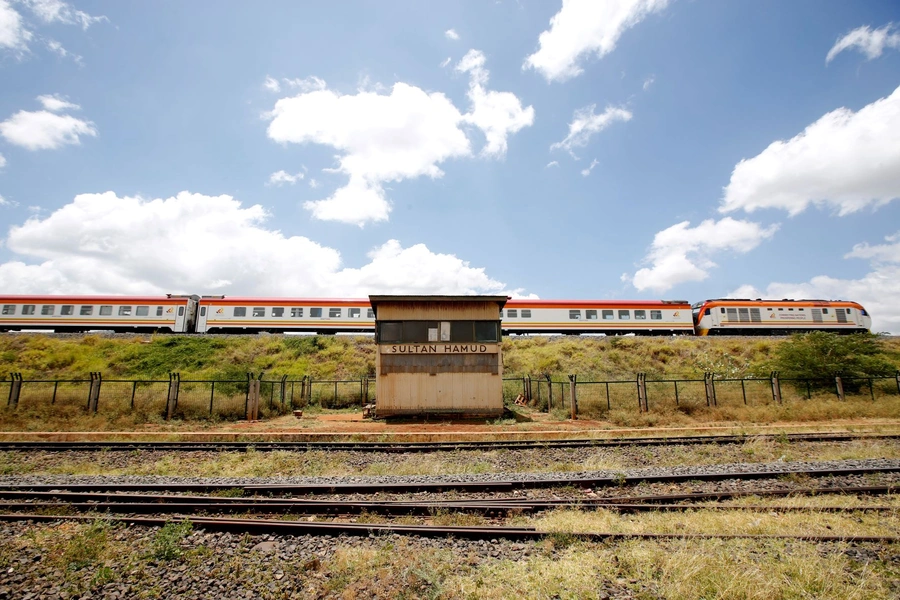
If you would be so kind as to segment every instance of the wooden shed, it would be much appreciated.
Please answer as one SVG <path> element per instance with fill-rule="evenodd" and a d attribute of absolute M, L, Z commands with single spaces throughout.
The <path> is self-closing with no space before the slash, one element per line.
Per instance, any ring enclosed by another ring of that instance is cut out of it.
<path fill-rule="evenodd" d="M 503 413 L 501 337 L 501 310 L 508 298 L 504 296 L 373 296 L 369 296 L 376 320 L 376 416 L 435 414 L 496 415 Z"/>

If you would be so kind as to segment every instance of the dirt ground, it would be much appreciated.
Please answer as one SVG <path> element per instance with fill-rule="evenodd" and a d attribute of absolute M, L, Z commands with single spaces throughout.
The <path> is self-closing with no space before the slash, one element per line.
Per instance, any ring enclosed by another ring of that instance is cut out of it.
<path fill-rule="evenodd" d="M 0 441 L 77 441 L 100 440 L 197 441 L 403 441 L 409 442 L 491 440 L 642 437 L 736 434 L 750 435 L 811 432 L 900 433 L 900 419 L 860 419 L 802 423 L 793 422 L 760 424 L 718 423 L 685 427 L 645 427 L 625 428 L 603 421 L 585 419 L 573 420 L 557 420 L 547 413 L 529 411 L 517 419 L 466 419 L 431 417 L 427 419 L 375 420 L 364 418 L 361 412 L 352 412 L 304 414 L 301 418 L 290 415 L 255 422 L 240 421 L 193 427 L 188 422 L 177 426 L 148 424 L 128 431 L 84 432 L 0 432 Z"/>

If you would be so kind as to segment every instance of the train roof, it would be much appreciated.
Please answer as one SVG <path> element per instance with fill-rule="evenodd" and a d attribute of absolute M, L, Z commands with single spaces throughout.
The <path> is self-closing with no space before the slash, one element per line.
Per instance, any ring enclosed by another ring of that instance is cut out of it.
<path fill-rule="evenodd" d="M 284 297 L 250 297 L 228 296 L 202 296 L 199 301 L 205 304 L 245 305 L 256 304 L 262 305 L 267 304 L 287 304 L 320 305 L 351 304 L 368 306 L 370 303 L 368 298 L 306 298 Z"/>
<path fill-rule="evenodd" d="M 784 305 L 788 304 L 806 306 L 820 306 L 841 305 L 862 306 L 855 301 L 841 300 L 807 299 L 766 299 L 726 298 L 718 298 L 716 299 L 708 299 L 697 303 L 693 306 L 700 306 L 706 304 L 736 304 L 756 306 L 761 306 L 777 304 Z"/>
<path fill-rule="evenodd" d="M 506 304 L 507 308 L 529 307 L 534 308 L 627 308 L 631 307 L 642 308 L 681 308 L 690 307 L 690 303 L 686 300 L 553 300 L 531 299 L 511 299 Z"/>
<path fill-rule="evenodd" d="M 52 295 L 0 295 L 0 303 L 62 303 L 67 302 L 75 304 L 96 303 L 106 302 L 111 303 L 161 303 L 177 301 L 184 301 L 197 296 L 177 295 L 135 296 L 113 295 L 64 295 L 54 294 Z"/>

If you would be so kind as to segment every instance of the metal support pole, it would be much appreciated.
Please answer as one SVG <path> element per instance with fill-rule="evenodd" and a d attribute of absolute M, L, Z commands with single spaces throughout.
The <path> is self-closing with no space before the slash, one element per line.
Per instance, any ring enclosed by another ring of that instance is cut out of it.
<path fill-rule="evenodd" d="M 214 395 L 215 381 L 211 381 L 211 389 L 209 405 L 209 417 L 212 418 L 213 412 L 214 399 Z"/>
<path fill-rule="evenodd" d="M 136 392 L 137 380 L 133 381 L 133 382 L 130 408 L 133 412 L 134 408 Z M 54 400 L 55 398 L 55 388 L 54 390 Z"/>
<path fill-rule="evenodd" d="M 678 383 L 678 382 L 679 381 L 675 380 L 674 381 L 675 398 L 676 406 L 680 405 L 679 404 Z"/>
<path fill-rule="evenodd" d="M 8 402 L 8 406 L 16 407 L 18 405 L 22 383 L 22 377 L 21 373 L 10 373 L 11 381 Z"/>
<path fill-rule="evenodd" d="M 57 380 L 55 381 L 54 382 L 54 388 L 52 397 L 51 402 L 51 404 L 55 404 L 57 393 L 59 381 Z M 133 407 L 133 399 L 132 401 L 132 409 Z"/>
<path fill-rule="evenodd" d="M 605 383 L 606 392 L 607 406 L 608 410 L 611 410 L 610 392 L 609 389 L 609 383 L 608 381 L 603 383 Z"/>
<path fill-rule="evenodd" d="M 746 406 L 747 402 L 745 386 L 745 381 L 742 377 L 741 380 L 741 384 L 742 390 L 743 402 Z"/>
<path fill-rule="evenodd" d="M 551 377 L 549 373 L 544 375 L 548 383 L 549 394 L 548 397 L 548 411 L 552 409 L 553 394 L 552 389 L 552 382 Z"/>

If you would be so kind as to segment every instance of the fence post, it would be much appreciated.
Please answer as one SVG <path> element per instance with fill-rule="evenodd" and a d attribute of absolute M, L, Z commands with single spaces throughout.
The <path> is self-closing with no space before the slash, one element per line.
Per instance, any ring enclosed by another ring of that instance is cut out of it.
<path fill-rule="evenodd" d="M 213 412 L 214 395 L 215 381 L 211 381 L 211 388 L 209 408 L 209 417 L 212 418 Z"/>
<path fill-rule="evenodd" d="M 552 382 L 551 377 L 549 373 L 545 373 L 544 376 L 548 383 L 548 413 L 552 408 L 552 402 L 553 398 L 552 387 Z"/>
<path fill-rule="evenodd" d="M 254 421 L 258 420 L 259 414 L 260 390 L 260 380 L 255 378 L 249 380 L 248 385 L 248 401 L 246 417 L 247 421 Z"/>
<path fill-rule="evenodd" d="M 712 397 L 713 393 L 712 391 L 711 384 L 712 374 L 708 372 L 704 374 L 704 384 L 706 399 L 707 406 L 709 407 L 713 405 Z"/>
<path fill-rule="evenodd" d="M 770 375 L 771 384 L 772 388 L 773 401 L 780 404 L 782 401 L 780 386 L 780 382 L 778 376 L 778 371 L 772 371 Z"/>
<path fill-rule="evenodd" d="M 169 374 L 169 385 L 166 408 L 166 415 L 165 420 L 170 420 L 174 415 L 177 405 L 180 382 L 180 374 L 171 372 Z"/>
<path fill-rule="evenodd" d="M 898 370 L 895 375 L 897 385 L 898 393 L 899 395 L 900 393 L 900 370 Z"/>
<path fill-rule="evenodd" d="M 51 401 L 51 405 L 56 403 L 55 402 L 58 388 L 59 380 L 55 380 L 57 381 L 54 381 L 54 388 L 52 397 Z M 132 400 L 132 410 L 133 408 L 133 398 Z"/>
<path fill-rule="evenodd" d="M 101 372 L 91 372 L 91 378 L 88 402 L 88 412 L 97 413 L 98 409 L 100 389 L 102 380 Z"/>
<path fill-rule="evenodd" d="M 835 376 L 836 392 L 839 400 L 845 400 L 844 390 L 842 380 L 840 376 Z"/>
<path fill-rule="evenodd" d="M 531 397 L 531 380 L 529 375 L 525 375 L 523 378 L 524 394 L 526 402 L 530 402 L 532 398 Z"/>
<path fill-rule="evenodd" d="M 747 402 L 745 386 L 745 380 L 742 376 L 741 381 L 743 401 L 743 402 L 746 406 Z"/>
<path fill-rule="evenodd" d="M 605 387 L 608 411 L 611 410 L 611 404 L 609 386 L 609 382 L 607 381 L 603 383 L 605 383 Z"/>
<path fill-rule="evenodd" d="M 637 388 L 639 408 L 639 412 L 649 412 L 645 378 L 646 380 L 646 373 L 637 373 Z"/>
<path fill-rule="evenodd" d="M 21 373 L 10 373 L 11 381 L 8 402 L 8 406 L 16 407 L 18 404 L 22 383 L 22 377 Z"/>
<path fill-rule="evenodd" d="M 868 382 L 870 390 L 870 394 L 872 401 L 875 401 L 874 391 L 873 382 L 873 378 L 869 377 Z"/>
<path fill-rule="evenodd" d="M 577 420 L 577 409 L 576 386 L 576 374 L 569 374 L 570 390 L 571 414 L 572 420 Z"/>
<path fill-rule="evenodd" d="M 679 406 L 678 382 L 678 381 L 679 380 L 674 380 L 674 384 L 675 398 L 676 406 Z"/>

